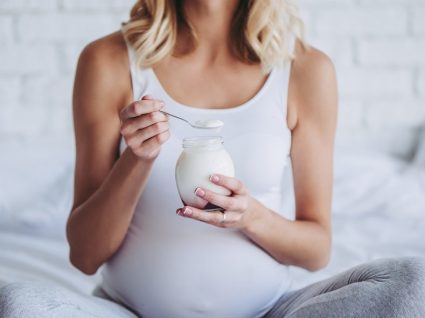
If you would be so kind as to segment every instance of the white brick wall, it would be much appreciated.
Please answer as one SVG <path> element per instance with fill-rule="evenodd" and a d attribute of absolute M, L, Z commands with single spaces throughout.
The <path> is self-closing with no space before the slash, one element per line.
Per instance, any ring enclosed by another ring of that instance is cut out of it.
<path fill-rule="evenodd" d="M 126 20 L 134 0 L 0 0 L 0 142 L 6 138 L 40 138 L 53 135 L 62 137 L 65 142 L 72 142 L 73 134 L 72 128 L 71 99 L 74 72 L 78 55 L 85 44 L 101 36 L 117 30 L 122 22 Z"/>
<path fill-rule="evenodd" d="M 340 107 L 337 143 L 342 146 L 378 149 L 401 155 L 411 155 L 417 143 L 417 133 L 425 124 L 425 0 L 300 0 L 302 14 L 307 17 L 307 30 L 308 38 L 313 45 L 321 49 L 331 56 L 336 65 L 338 75 L 340 96 Z"/>
<path fill-rule="evenodd" d="M 339 145 L 376 148 L 398 154 L 408 155 L 413 151 L 416 141 L 416 131 L 425 124 L 425 0 L 299 0 L 302 14 L 306 20 L 308 39 L 312 44 L 326 52 L 335 62 L 338 74 L 340 95 L 340 108 L 337 141 Z M 72 141 L 71 94 L 73 77 L 78 55 L 85 43 L 117 29 L 126 18 L 134 0 L 0 0 L 0 139 L 41 137 L 54 134 Z"/>

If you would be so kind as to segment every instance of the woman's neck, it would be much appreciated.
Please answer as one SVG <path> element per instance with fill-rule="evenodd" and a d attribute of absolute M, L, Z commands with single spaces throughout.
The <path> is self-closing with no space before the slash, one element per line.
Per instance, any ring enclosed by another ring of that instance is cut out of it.
<path fill-rule="evenodd" d="M 197 35 L 197 44 L 196 51 L 209 63 L 228 57 L 230 54 L 229 40 L 233 15 L 240 0 L 192 0 L 190 1 L 185 1 L 183 9 L 187 18 Z"/>

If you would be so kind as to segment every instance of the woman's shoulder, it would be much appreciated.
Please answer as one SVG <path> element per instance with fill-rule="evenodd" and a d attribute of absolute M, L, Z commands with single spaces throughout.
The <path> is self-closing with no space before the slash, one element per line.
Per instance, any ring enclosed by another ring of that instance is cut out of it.
<path fill-rule="evenodd" d="M 293 62 L 293 75 L 296 77 L 303 77 L 305 80 L 315 82 L 316 80 L 325 76 L 332 76 L 335 72 L 335 68 L 333 63 L 330 57 L 322 51 L 314 47 L 310 46 L 304 47 L 298 39 L 295 48 L 295 58 Z"/>
<path fill-rule="evenodd" d="M 337 110 L 337 90 L 336 73 L 334 65 L 331 59 L 325 53 L 318 49 L 310 46 L 305 49 L 298 40 L 295 50 L 295 58 L 292 64 L 290 88 L 291 88 L 291 103 L 292 112 L 297 115 L 290 121 L 294 127 L 296 122 L 295 118 L 308 117 L 317 119 L 323 117 L 328 117 L 328 115 L 335 114 Z"/>
<path fill-rule="evenodd" d="M 120 110 L 130 102 L 132 98 L 132 90 L 130 73 L 125 42 L 120 32 L 115 32 L 92 42 L 85 46 L 80 55 L 75 76 L 73 99 L 73 105 L 75 113 L 79 118 L 91 123 L 96 121 L 100 118 L 105 121 L 105 116 L 112 118 L 118 114 Z"/>
<path fill-rule="evenodd" d="M 95 61 L 98 63 L 107 63 L 112 67 L 116 67 L 121 64 L 125 64 L 127 57 L 127 50 L 125 41 L 123 35 L 119 30 L 115 32 L 95 40 L 91 42 L 85 46 L 81 53 L 81 57 Z"/>
<path fill-rule="evenodd" d="M 131 97 L 131 84 L 129 64 L 126 44 L 120 31 L 118 31 L 98 39 L 86 45 L 79 56 L 76 75 L 76 79 L 88 86 L 92 92 L 96 92 L 106 94 L 113 100 L 126 100 Z"/>

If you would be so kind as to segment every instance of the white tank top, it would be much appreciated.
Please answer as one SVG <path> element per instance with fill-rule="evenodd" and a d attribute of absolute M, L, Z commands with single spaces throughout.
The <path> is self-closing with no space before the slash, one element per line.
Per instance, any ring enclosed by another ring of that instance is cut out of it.
<path fill-rule="evenodd" d="M 192 318 L 197 317 L 220 318 L 241 318 L 262 317 L 282 294 L 288 291 L 290 284 L 288 267 L 280 264 L 266 252 L 237 230 L 220 228 L 198 221 L 176 215 L 175 210 L 182 206 L 175 182 L 175 163 L 182 149 L 182 138 L 200 134 L 179 120 L 170 119 L 171 138 L 163 145 L 160 153 L 155 161 L 144 191 L 139 199 L 130 225 L 124 241 L 120 248 L 102 269 L 102 287 L 111 297 L 133 309 L 144 318 Z M 228 109 L 201 109 L 181 104 L 168 95 L 151 68 L 141 69 L 136 68 L 134 50 L 128 45 L 134 101 L 147 93 L 165 102 L 165 110 L 190 120 L 203 119 L 218 119 L 226 123 L 220 134 L 224 139 L 224 145 L 234 161 L 236 177 L 244 183 L 252 196 L 274 211 L 282 215 L 283 179 L 284 171 L 288 164 L 291 141 L 291 133 L 286 124 L 287 96 L 290 66 L 273 69 L 262 87 L 253 98 L 242 104 Z M 123 138 L 120 145 L 121 154 L 126 146 Z"/>

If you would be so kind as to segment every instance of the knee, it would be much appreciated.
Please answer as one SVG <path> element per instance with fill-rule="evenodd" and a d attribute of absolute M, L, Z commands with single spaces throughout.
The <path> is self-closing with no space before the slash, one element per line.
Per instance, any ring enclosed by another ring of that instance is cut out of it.
<path fill-rule="evenodd" d="M 405 285 L 415 286 L 419 288 L 418 289 L 423 291 L 425 282 L 425 258 L 421 257 L 402 257 L 398 258 L 394 258 L 383 260 L 383 268 L 392 282 L 393 281 Z"/>
<path fill-rule="evenodd" d="M 391 291 L 393 301 L 401 312 L 406 313 L 406 312 L 410 313 L 410 317 L 425 317 L 425 258 L 419 257 L 402 257 L 400 258 L 396 258 L 383 260 L 384 271 L 387 273 L 388 280 L 386 286 L 387 291 Z"/>
<path fill-rule="evenodd" d="M 49 308 L 55 307 L 55 302 L 59 302 L 60 295 L 54 287 L 46 283 L 38 282 L 15 282 L 6 285 L 0 288 L 0 317 L 7 317 L 11 318 L 24 317 L 37 317 L 35 316 L 49 317 Z M 46 303 L 47 300 L 50 303 Z"/>
<path fill-rule="evenodd" d="M 404 285 L 407 290 L 409 295 L 405 296 L 416 296 L 420 298 L 421 302 L 423 302 L 425 295 L 425 258 L 421 257 L 405 257 L 401 258 L 397 261 L 398 273 L 398 282 L 400 283 L 404 282 Z"/>
<path fill-rule="evenodd" d="M 425 258 L 419 257 L 398 257 L 396 258 L 388 258 L 380 259 L 361 265 L 365 267 L 358 271 L 365 275 L 370 279 L 376 278 L 378 280 L 384 280 L 388 279 L 393 281 L 396 280 L 400 280 L 405 282 L 418 281 L 424 279 L 425 266 Z"/>

